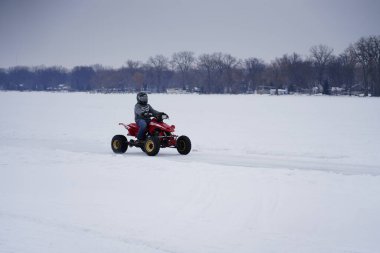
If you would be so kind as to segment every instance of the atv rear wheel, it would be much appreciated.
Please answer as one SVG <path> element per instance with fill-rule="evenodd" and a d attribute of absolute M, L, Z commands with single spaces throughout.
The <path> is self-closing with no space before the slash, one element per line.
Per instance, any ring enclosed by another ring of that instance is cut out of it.
<path fill-rule="evenodd" d="M 185 155 L 187 155 L 191 150 L 191 143 L 190 139 L 186 136 L 181 136 L 177 139 L 176 146 L 177 150 L 180 154 Z"/>
<path fill-rule="evenodd" d="M 143 148 L 145 153 L 150 156 L 154 156 L 159 152 L 160 148 L 160 142 L 158 137 L 152 136 L 153 137 L 148 137 L 146 140 Z"/>
<path fill-rule="evenodd" d="M 119 154 L 124 153 L 127 151 L 128 147 L 128 142 L 126 137 L 122 135 L 115 135 L 112 139 L 111 143 L 111 147 L 114 153 L 118 153 Z"/>

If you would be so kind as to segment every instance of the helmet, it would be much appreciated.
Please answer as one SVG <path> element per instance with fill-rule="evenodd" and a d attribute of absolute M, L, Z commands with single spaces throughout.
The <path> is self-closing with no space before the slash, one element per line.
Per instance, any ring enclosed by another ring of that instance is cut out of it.
<path fill-rule="evenodd" d="M 146 93 L 144 92 L 139 92 L 137 95 L 137 101 L 139 104 L 146 105 L 148 102 L 148 97 Z"/>

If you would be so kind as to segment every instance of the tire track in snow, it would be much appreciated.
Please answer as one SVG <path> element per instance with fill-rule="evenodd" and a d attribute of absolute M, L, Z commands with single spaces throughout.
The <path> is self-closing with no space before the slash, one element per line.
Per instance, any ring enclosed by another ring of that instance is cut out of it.
<path fill-rule="evenodd" d="M 57 222 L 53 222 L 42 218 L 23 215 L 7 213 L 0 210 L 0 217 L 20 221 L 25 223 L 29 223 L 36 224 L 42 226 L 56 229 L 61 230 L 67 232 L 74 233 L 72 232 L 83 234 L 81 235 L 91 236 L 108 240 L 119 241 L 119 242 L 134 246 L 144 247 L 148 249 L 153 250 L 153 252 L 172 253 L 176 253 L 175 251 L 163 248 L 162 246 L 155 245 L 154 243 L 135 238 L 131 239 L 132 238 L 126 238 L 122 236 L 114 235 L 107 235 L 101 232 L 94 229 L 70 224 L 70 225 L 62 223 Z"/>
<path fill-rule="evenodd" d="M 166 155 L 162 155 L 163 158 L 180 162 L 195 162 L 227 166 L 232 166 L 254 168 L 271 168 L 275 169 L 304 170 L 317 171 L 332 172 L 347 175 L 365 175 L 380 176 L 380 167 L 378 166 L 367 164 L 360 164 L 346 163 L 343 161 L 339 161 L 343 158 L 337 157 L 297 156 L 291 156 L 287 157 L 283 155 L 278 155 L 272 154 L 268 155 L 258 154 L 249 154 L 243 155 L 229 154 L 225 152 L 218 153 L 206 151 L 204 152 L 200 151 L 191 153 L 188 157 L 179 157 Z"/>

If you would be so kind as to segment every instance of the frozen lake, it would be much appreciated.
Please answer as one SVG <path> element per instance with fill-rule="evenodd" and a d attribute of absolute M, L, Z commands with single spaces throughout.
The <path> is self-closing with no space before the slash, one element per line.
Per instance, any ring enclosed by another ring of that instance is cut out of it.
<path fill-rule="evenodd" d="M 118 122 L 132 123 L 135 94 L 39 93 L 0 92 L 0 252 L 227 252 L 379 252 L 380 243 L 376 236 L 380 233 L 380 155 L 380 98 L 305 96 L 207 95 L 173 95 L 155 94 L 149 95 L 149 103 L 157 110 L 166 112 L 170 117 L 167 123 L 176 125 L 177 133 L 189 136 L 194 148 L 188 156 L 181 156 L 173 149 L 162 149 L 156 157 L 148 157 L 138 149 L 132 148 L 122 155 L 113 154 L 109 143 L 114 134 L 127 134 Z"/>

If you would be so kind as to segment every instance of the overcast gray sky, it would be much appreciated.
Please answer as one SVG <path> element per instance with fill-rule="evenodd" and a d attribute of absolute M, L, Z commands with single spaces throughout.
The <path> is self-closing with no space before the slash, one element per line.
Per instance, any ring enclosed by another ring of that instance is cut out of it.
<path fill-rule="evenodd" d="M 311 45 L 324 44 L 334 48 L 336 55 L 361 37 L 371 35 L 380 35 L 380 0 L 190 0 L 14 0 L 0 0 L 0 67 L 7 67 L 19 65 L 29 66 L 44 65 L 48 66 L 57 65 L 68 67 L 97 64 L 114 67 L 120 67 L 129 59 L 145 61 L 151 56 L 162 54 L 169 57 L 175 52 L 186 50 L 192 51 L 196 54 L 218 52 L 228 53 L 239 58 L 257 57 L 269 62 L 276 57 L 296 52 L 304 56 L 308 55 Z"/>

